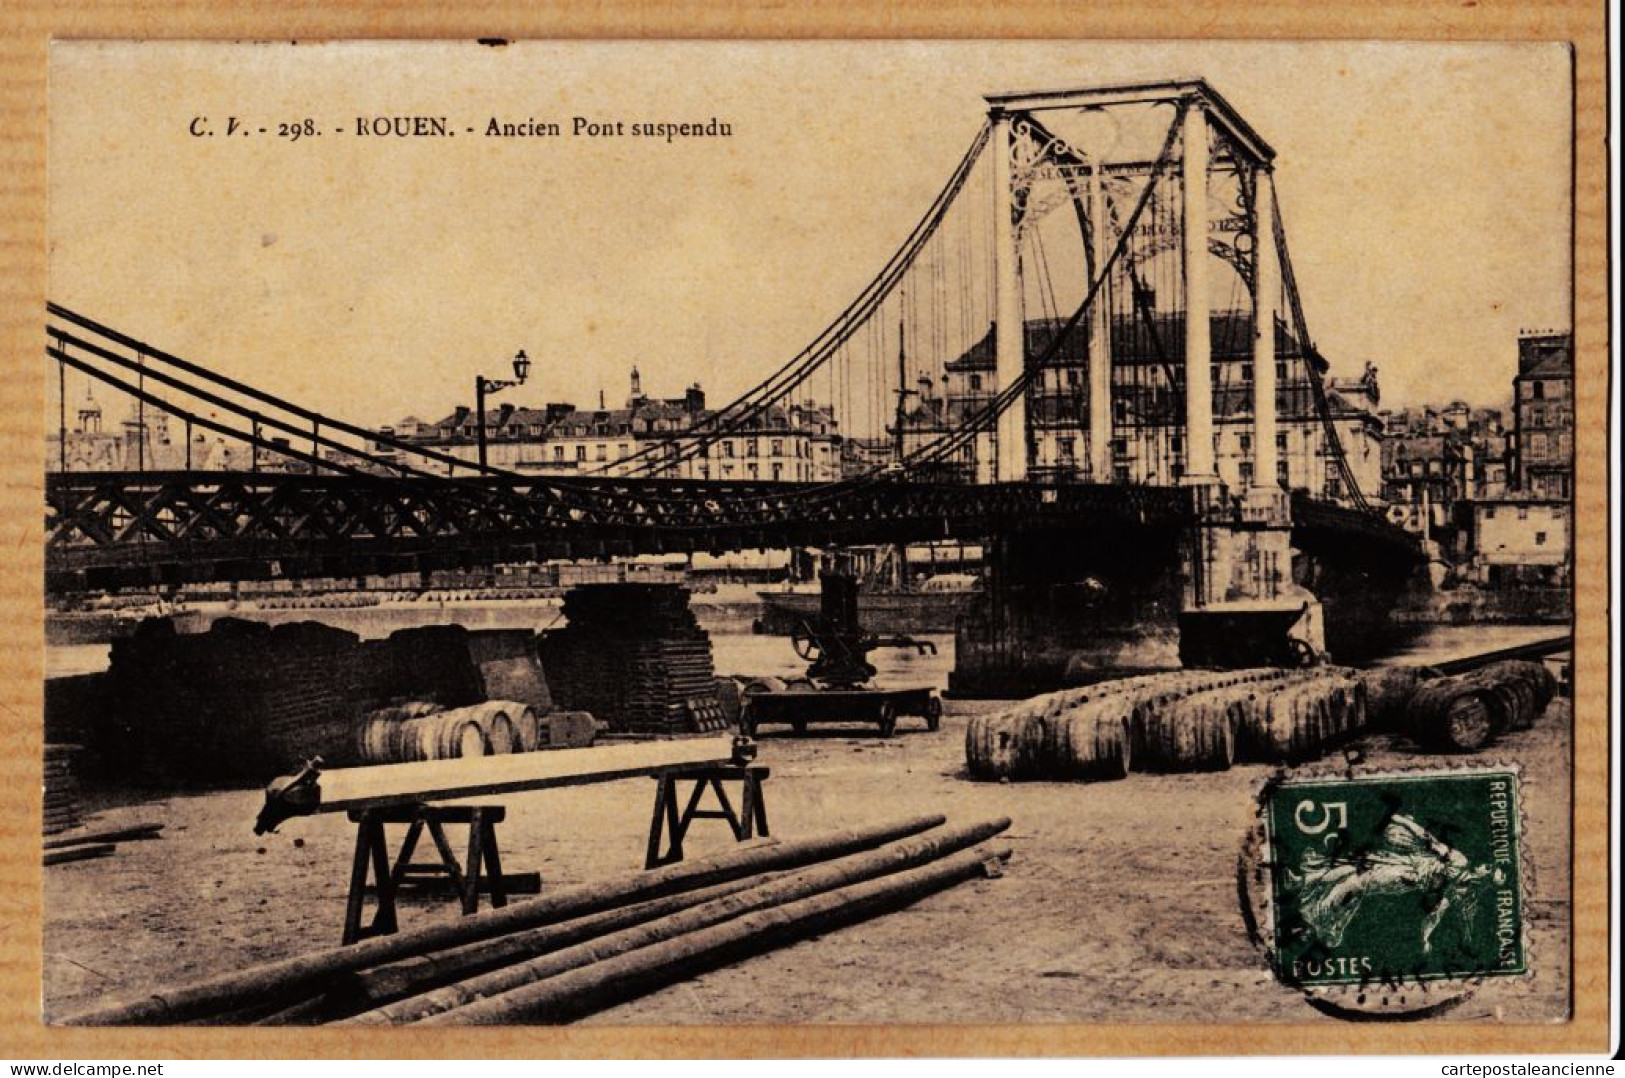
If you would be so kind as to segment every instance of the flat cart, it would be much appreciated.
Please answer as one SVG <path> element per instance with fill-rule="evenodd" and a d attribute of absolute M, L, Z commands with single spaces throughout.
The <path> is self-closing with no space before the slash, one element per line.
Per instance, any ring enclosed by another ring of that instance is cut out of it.
<path fill-rule="evenodd" d="M 797 733 L 804 733 L 810 724 L 847 723 L 874 723 L 883 738 L 895 734 L 900 716 L 916 716 L 924 718 L 927 730 L 934 732 L 940 728 L 942 703 L 934 689 L 926 687 L 888 689 L 859 687 L 825 688 L 805 679 L 781 683 L 775 679 L 759 679 L 744 685 L 741 696 L 740 727 L 745 736 L 753 736 L 763 724 L 787 724 Z"/>

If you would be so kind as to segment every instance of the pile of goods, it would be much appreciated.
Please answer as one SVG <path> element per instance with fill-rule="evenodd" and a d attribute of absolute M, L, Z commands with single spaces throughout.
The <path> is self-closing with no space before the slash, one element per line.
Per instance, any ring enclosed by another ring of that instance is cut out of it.
<path fill-rule="evenodd" d="M 137 777 L 216 783 L 239 778 L 262 778 L 266 772 L 316 753 L 347 755 L 358 714 L 357 686 L 365 684 L 367 673 L 357 635 L 310 622 L 276 626 L 233 619 L 217 620 L 206 633 L 177 635 L 169 621 L 155 619 L 143 622 L 136 634 L 113 642 L 109 675 L 115 711 L 103 753 Z"/>
<path fill-rule="evenodd" d="M 1368 672 L 1372 725 L 1404 735 L 1426 750 L 1441 752 L 1471 752 L 1483 749 L 1504 733 L 1529 729 L 1543 712 L 1557 691 L 1557 681 L 1544 664 L 1532 661 L 1510 660 L 1488 664 L 1465 674 L 1441 675 L 1422 667 L 1399 667 Z"/>
<path fill-rule="evenodd" d="M 1230 671 L 1178 671 L 1116 680 L 1035 697 L 1007 709 L 974 717 L 967 728 L 966 755 L 972 777 L 991 780 L 1095 780 L 1123 778 L 1131 771 L 1201 771 L 1226 769 L 1238 760 L 1308 759 L 1331 742 L 1362 727 L 1365 721 L 1365 688 L 1348 670 L 1324 666 L 1303 672 L 1271 668 Z"/>
<path fill-rule="evenodd" d="M 276 626 L 223 617 L 203 633 L 178 634 L 168 619 L 148 619 L 133 636 L 114 642 L 108 674 L 69 680 L 47 695 L 47 729 L 82 732 L 101 768 L 120 778 L 218 784 L 294 769 L 307 758 L 319 755 L 328 766 L 402 762 L 451 756 L 590 744 L 597 727 L 589 714 L 555 712 L 533 632 L 525 630 L 474 631 L 448 625 L 402 630 L 383 640 L 361 641 L 357 635 L 309 621 Z"/>
<path fill-rule="evenodd" d="M 1131 771 L 1222 771 L 1236 762 L 1298 762 L 1313 759 L 1368 726 L 1403 734 L 1428 751 L 1466 752 L 1482 748 L 1503 732 L 1530 728 L 1555 693 L 1556 681 L 1540 662 L 1507 661 L 1490 664 L 1470 673 L 1446 677 L 1424 668 L 1400 667 L 1363 671 L 1327 666 L 1304 670 L 1177 671 L 1116 680 L 1040 696 L 972 719 L 966 734 L 966 757 L 971 776 L 989 781 L 1122 779 Z"/>
<path fill-rule="evenodd" d="M 74 829 L 80 824 L 78 785 L 74 770 L 74 760 L 79 751 L 79 745 L 45 743 L 44 752 L 43 832 L 47 836 Z"/>
<path fill-rule="evenodd" d="M 590 584 L 570 589 L 563 602 L 567 627 L 542 634 L 541 654 L 557 704 L 566 710 L 586 711 L 606 722 L 613 733 L 668 735 L 718 731 L 728 726 L 716 690 L 710 639 L 690 611 L 687 590 L 676 584 Z"/>
<path fill-rule="evenodd" d="M 447 709 L 432 701 L 415 701 L 374 710 L 366 715 L 356 731 L 356 755 L 363 764 L 387 764 L 530 752 L 546 749 L 591 745 L 597 726 L 591 715 L 583 712 L 552 712 L 539 719 L 534 708 L 518 701 L 491 700 L 464 707 Z"/>
<path fill-rule="evenodd" d="M 722 855 L 548 892 L 534 899 L 451 921 L 219 975 L 183 987 L 155 986 L 64 1020 L 73 1025 L 269 1024 L 474 1024 L 566 1022 L 708 970 L 886 913 L 965 881 L 998 875 L 1009 850 L 984 844 L 1009 827 L 1008 818 L 949 827 L 942 816 L 925 816 L 812 838 L 734 850 Z"/>

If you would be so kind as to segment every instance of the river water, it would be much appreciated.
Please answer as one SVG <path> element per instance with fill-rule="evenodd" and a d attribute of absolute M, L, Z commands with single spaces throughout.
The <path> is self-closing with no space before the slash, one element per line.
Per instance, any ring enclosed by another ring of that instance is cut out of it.
<path fill-rule="evenodd" d="M 372 638 L 385 636 L 399 628 L 453 622 L 472 628 L 555 628 L 564 624 L 557 602 L 512 600 L 434 605 L 401 605 L 338 609 L 267 610 L 251 612 L 226 610 L 210 611 L 213 616 L 244 616 L 276 623 L 313 619 Z M 710 633 L 716 670 L 723 674 L 789 677 L 804 674 L 806 663 L 796 655 L 788 638 L 753 635 L 750 630 L 751 609 L 746 602 L 695 602 L 696 612 Z M 1566 626 L 1490 624 L 1430 626 L 1380 663 L 1427 664 L 1552 638 L 1566 633 Z M 870 655 L 881 680 L 895 684 L 931 684 L 944 687 L 953 664 L 953 635 L 935 634 L 920 637 L 935 646 L 935 654 L 920 654 L 908 649 L 881 649 Z M 109 644 L 72 644 L 46 647 L 46 678 L 102 671 L 109 667 Z"/>

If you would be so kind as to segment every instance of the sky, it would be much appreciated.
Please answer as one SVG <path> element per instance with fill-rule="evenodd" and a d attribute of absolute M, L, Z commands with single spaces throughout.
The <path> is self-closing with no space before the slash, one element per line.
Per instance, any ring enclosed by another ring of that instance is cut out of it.
<path fill-rule="evenodd" d="M 1337 375 L 1357 376 L 1367 360 L 1380 368 L 1384 404 L 1507 401 L 1521 327 L 1570 328 L 1570 63 L 1566 48 L 1546 45 L 1093 43 L 516 43 L 499 49 L 470 43 L 231 44 L 58 42 L 51 48 L 48 157 L 50 298 L 139 339 L 324 412 L 369 425 L 440 416 L 471 400 L 474 375 L 503 376 L 519 347 L 535 360 L 530 382 L 501 398 L 520 405 L 622 399 L 634 363 L 651 395 L 675 396 L 696 380 L 719 405 L 789 359 L 858 294 L 923 214 L 984 120 L 984 93 L 1198 76 L 1209 80 L 1276 150 L 1276 186 L 1311 329 Z M 731 137 L 682 140 L 572 136 L 574 117 L 596 122 L 724 121 Z M 357 136 L 358 117 L 444 116 L 455 138 L 408 139 Z M 490 118 L 561 123 L 559 138 L 484 138 Z M 309 119 L 322 135 L 280 139 L 276 127 Z M 225 134 L 232 117 L 250 133 Z"/>

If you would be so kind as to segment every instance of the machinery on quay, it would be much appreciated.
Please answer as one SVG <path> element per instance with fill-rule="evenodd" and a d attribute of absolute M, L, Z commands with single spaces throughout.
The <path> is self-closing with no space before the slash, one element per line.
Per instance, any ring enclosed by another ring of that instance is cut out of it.
<path fill-rule="evenodd" d="M 895 733 L 900 716 L 922 716 L 929 731 L 939 730 L 943 705 L 934 688 L 927 686 L 888 688 L 874 685 L 876 669 L 868 659 L 869 653 L 880 648 L 912 648 L 922 655 L 934 655 L 934 643 L 901 634 L 880 635 L 865 631 L 859 620 L 858 584 L 853 574 L 828 566 L 821 574 L 820 612 L 815 622 L 802 621 L 792 634 L 792 644 L 798 656 L 809 663 L 805 677 L 795 679 L 759 678 L 749 681 L 742 689 L 740 725 L 745 736 L 753 736 L 763 724 L 788 724 L 798 735 L 813 723 L 875 723 L 882 738 Z"/>

